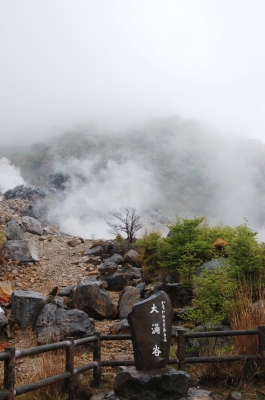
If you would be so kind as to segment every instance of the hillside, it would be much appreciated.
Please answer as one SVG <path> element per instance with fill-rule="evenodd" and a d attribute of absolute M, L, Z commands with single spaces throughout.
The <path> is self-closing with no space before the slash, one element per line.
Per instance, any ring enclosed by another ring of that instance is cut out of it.
<path fill-rule="evenodd" d="M 64 133 L 50 140 L 34 144 L 28 149 L 9 148 L 0 150 L 0 156 L 8 157 L 13 164 L 21 167 L 21 173 L 26 182 L 40 187 L 47 183 L 49 174 L 60 170 L 71 174 L 75 189 L 87 194 L 82 196 L 87 199 L 88 192 L 94 196 L 94 204 L 86 204 L 86 210 L 90 209 L 94 212 L 93 206 L 98 203 L 97 194 L 101 192 L 100 201 L 106 192 L 110 195 L 108 203 L 113 208 L 129 202 L 142 209 L 152 207 L 156 207 L 163 213 L 172 218 L 177 214 L 184 217 L 192 217 L 196 215 L 205 215 L 213 224 L 220 220 L 229 224 L 240 224 L 246 218 L 255 229 L 262 230 L 265 223 L 264 197 L 265 193 L 265 145 L 260 141 L 224 136 L 193 121 L 175 118 L 170 120 L 157 120 L 131 131 L 121 132 L 102 132 L 93 127 L 74 129 Z M 119 196 L 112 196 L 112 191 L 119 191 Z M 101 208 L 107 208 L 104 201 Z"/>

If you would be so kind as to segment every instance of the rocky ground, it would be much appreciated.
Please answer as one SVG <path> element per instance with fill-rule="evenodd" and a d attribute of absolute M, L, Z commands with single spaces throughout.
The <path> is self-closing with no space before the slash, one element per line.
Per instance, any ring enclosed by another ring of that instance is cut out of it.
<path fill-rule="evenodd" d="M 88 257 L 83 256 L 84 251 L 89 249 L 92 242 L 84 238 L 79 244 L 73 247 L 69 243 L 70 237 L 60 232 L 57 226 L 49 226 L 44 235 L 40 236 L 28 233 L 24 236 L 32 238 L 38 243 L 40 262 L 22 264 L 9 260 L 3 260 L 0 272 L 0 281 L 9 281 L 13 290 L 32 290 L 48 295 L 55 286 L 60 290 L 68 286 L 75 285 L 88 276 L 98 274 L 96 266 L 87 262 Z M 58 365 L 62 362 L 61 367 L 63 371 L 64 360 L 62 354 L 58 354 L 30 359 L 20 359 L 17 363 L 17 384 L 27 383 L 54 373 L 52 365 L 58 370 Z M 21 215 L 20 210 L 28 207 L 30 203 L 24 199 L 0 200 L 0 224 L 5 224 L 12 219 L 21 223 Z M 109 342 L 102 342 L 102 359 L 133 359 L 131 341 L 123 341 Z M 10 343 L 18 348 L 28 347 L 37 345 L 33 332 L 17 330 L 13 330 L 9 339 Z M 87 393 L 85 398 L 111 390 L 116 370 L 109 367 L 104 369 L 102 386 L 98 389 L 87 389 Z M 242 399 L 265 399 L 262 388 L 257 391 L 256 389 L 244 391 Z M 83 348 L 76 356 L 76 366 L 89 362 L 91 358 L 91 352 Z M 95 328 L 103 334 L 109 334 L 109 328 L 115 321 L 102 320 L 104 321 L 95 321 Z M 226 399 L 229 391 L 220 389 L 204 388 L 214 392 L 213 398 L 217 400 Z M 112 299 L 118 303 L 119 292 L 110 292 Z M 82 387 L 88 378 L 84 375 L 80 386 Z M 193 399 L 205 398 L 199 397 L 199 391 Z M 194 377 L 194 384 L 197 384 L 196 377 Z M 4 366 L 1 366 L 1 374 Z M 45 371 L 44 376 L 41 370 Z"/>

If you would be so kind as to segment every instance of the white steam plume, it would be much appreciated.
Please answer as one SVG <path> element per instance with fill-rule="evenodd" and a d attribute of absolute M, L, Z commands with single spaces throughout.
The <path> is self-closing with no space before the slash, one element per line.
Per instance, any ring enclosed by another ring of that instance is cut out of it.
<path fill-rule="evenodd" d="M 154 179 L 152 173 L 143 168 L 138 164 L 131 161 L 121 164 L 116 163 L 115 161 L 109 160 L 105 166 L 98 169 L 96 161 L 86 160 L 71 159 L 66 165 L 58 164 L 55 169 L 67 173 L 71 176 L 72 184 L 70 194 L 65 198 L 51 210 L 49 212 L 49 220 L 54 220 L 64 232 L 89 238 L 93 236 L 98 237 L 109 237 L 109 228 L 104 220 L 104 216 L 107 216 L 111 210 L 118 208 L 122 205 L 135 207 L 139 213 L 142 208 L 151 207 L 153 202 L 158 200 L 158 196 Z M 80 174 L 82 178 L 80 181 Z"/>
<path fill-rule="evenodd" d="M 11 164 L 10 160 L 8 160 L 8 159 L 4 157 L 0 159 L 0 193 L 3 193 L 9 189 L 11 189 L 18 185 L 25 184 L 25 182 L 20 173 L 20 169 Z"/>

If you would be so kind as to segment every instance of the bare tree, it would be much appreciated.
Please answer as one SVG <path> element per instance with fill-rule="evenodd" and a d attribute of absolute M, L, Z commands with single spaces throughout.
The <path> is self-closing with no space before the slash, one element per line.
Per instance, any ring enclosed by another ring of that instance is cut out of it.
<path fill-rule="evenodd" d="M 113 222 L 109 219 L 105 219 L 105 221 L 111 228 L 110 233 L 117 235 L 121 233 L 121 232 L 125 232 L 127 236 L 126 240 L 127 240 L 130 245 L 134 241 L 135 237 L 135 233 L 142 228 L 144 224 L 142 220 L 141 221 L 141 216 L 137 213 L 135 208 L 127 206 L 121 206 L 119 210 L 115 210 L 110 213 L 111 217 L 115 218 L 117 222 Z"/>

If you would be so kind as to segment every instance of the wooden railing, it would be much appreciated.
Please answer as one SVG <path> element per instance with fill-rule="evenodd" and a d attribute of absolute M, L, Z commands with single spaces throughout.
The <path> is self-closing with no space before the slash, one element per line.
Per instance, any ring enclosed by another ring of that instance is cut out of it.
<path fill-rule="evenodd" d="M 99 386 L 101 381 L 101 366 L 130 366 L 135 365 L 135 360 L 101 360 L 101 341 L 106 340 L 130 340 L 132 335 L 100 335 L 100 332 L 94 332 L 92 336 L 76 340 L 70 336 L 66 340 L 61 342 L 18 350 L 14 347 L 7 347 L 4 352 L 0 353 L 0 361 L 4 361 L 4 390 L 0 391 L 0 399 L 14 400 L 14 397 L 61 381 L 66 381 L 67 400 L 74 400 L 74 377 L 79 374 L 93 369 L 93 378 L 95 386 Z M 185 370 L 186 364 L 196 363 L 217 362 L 231 362 L 241 360 L 258 359 L 262 369 L 265 373 L 265 326 L 259 326 L 257 330 L 248 330 L 226 331 L 192 332 L 188 333 L 183 329 L 179 329 L 171 337 L 176 339 L 177 345 L 177 358 L 169 358 L 169 364 L 178 364 L 178 370 Z M 185 342 L 186 338 L 228 337 L 240 335 L 258 335 L 259 341 L 259 353 L 246 355 L 222 356 L 198 357 L 186 357 L 186 347 Z M 17 387 L 15 385 L 15 369 L 16 359 L 17 359 L 60 349 L 66 349 L 66 354 L 65 371 L 57 375 Z M 93 343 L 93 361 L 78 368 L 74 368 L 74 361 L 75 347 L 89 343 Z"/>

